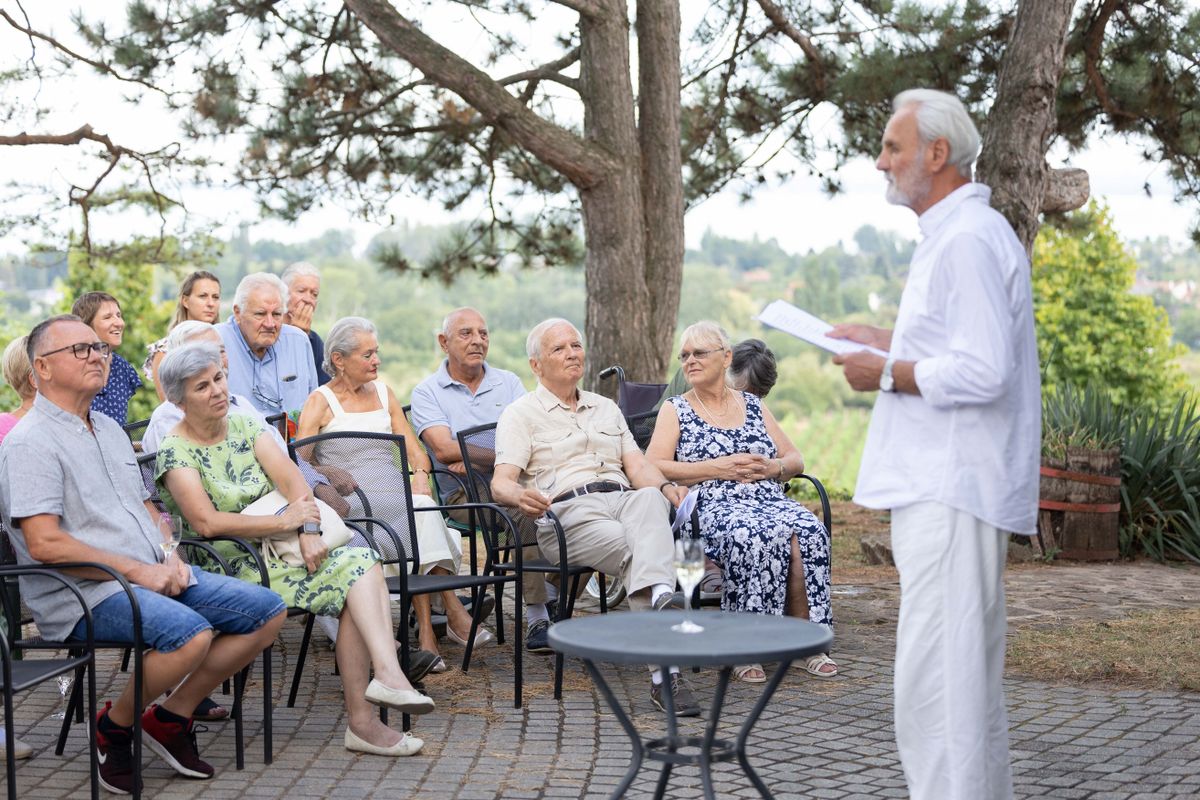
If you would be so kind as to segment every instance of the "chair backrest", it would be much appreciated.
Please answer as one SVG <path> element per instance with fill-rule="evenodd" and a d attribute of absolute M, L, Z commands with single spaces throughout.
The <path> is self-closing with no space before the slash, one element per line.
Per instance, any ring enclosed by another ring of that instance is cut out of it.
<path fill-rule="evenodd" d="M 150 417 L 145 419 L 129 422 L 122 425 L 123 430 L 127 433 L 131 441 L 139 441 L 150 421 Z"/>
<path fill-rule="evenodd" d="M 155 477 L 157 452 L 139 454 L 137 461 L 140 473 L 145 487 L 150 494 L 150 501 L 161 510 L 166 509 L 159 495 Z"/>
<path fill-rule="evenodd" d="M 659 412 L 653 410 L 637 414 L 626 416 L 626 422 L 639 448 L 645 451 L 652 437 Z"/>
<path fill-rule="evenodd" d="M 265 421 L 270 425 L 276 428 L 282 439 L 287 442 L 289 438 L 288 423 L 287 413 L 280 411 L 265 417 Z"/>
<path fill-rule="evenodd" d="M 477 503 L 495 503 L 489 486 L 494 469 L 496 422 L 460 430 L 457 434 L 461 456 L 466 472 L 466 482 L 469 502 Z M 509 550 L 518 545 L 513 533 L 498 514 L 480 509 L 475 515 L 475 523 L 488 539 L 489 544 L 497 550 L 497 557 L 507 559 Z"/>
<path fill-rule="evenodd" d="M 419 543 L 414 533 L 416 529 L 405 438 L 398 434 L 352 431 L 341 431 L 319 434 L 289 443 L 289 453 L 294 461 L 300 454 L 312 464 L 336 466 L 349 472 L 357 483 L 359 491 L 345 498 L 352 508 L 346 519 L 370 518 L 384 522 L 397 534 L 401 550 L 397 550 L 396 544 L 381 526 L 368 523 L 360 525 L 368 534 L 369 543 L 382 555 L 385 564 L 403 565 L 406 570 L 408 562 L 419 563 Z"/>

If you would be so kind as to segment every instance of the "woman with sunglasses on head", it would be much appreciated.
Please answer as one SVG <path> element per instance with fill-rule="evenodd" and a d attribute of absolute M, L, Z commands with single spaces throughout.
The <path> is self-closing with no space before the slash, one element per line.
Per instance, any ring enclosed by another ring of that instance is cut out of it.
<path fill-rule="evenodd" d="M 123 425 L 128 421 L 128 405 L 135 392 L 143 385 L 134 367 L 116 351 L 122 342 L 125 325 L 120 306 L 116 298 L 105 292 L 94 291 L 86 293 L 78 298 L 73 305 L 71 313 L 93 328 L 103 344 L 107 345 L 110 351 L 108 379 L 104 389 L 96 396 L 91 405 L 92 410 L 103 413 Z"/>
<path fill-rule="evenodd" d="M 826 626 L 831 626 L 829 537 L 823 525 L 808 509 L 786 497 L 782 484 L 803 471 L 803 457 L 756 394 L 731 388 L 728 374 L 734 355 L 726 332 L 714 322 L 698 322 L 683 331 L 680 360 L 692 389 L 672 398 L 661 407 L 646 455 L 668 479 L 690 486 L 697 492 L 699 521 L 706 554 L 725 570 L 722 610 L 798 616 Z M 807 658 L 805 670 L 818 678 L 833 678 L 838 665 L 825 653 Z M 767 680 L 760 664 L 746 664 L 734 669 L 739 680 L 755 683 Z"/>
<path fill-rule="evenodd" d="M 217 322 L 219 315 L 221 288 L 220 282 L 216 275 L 208 271 L 199 270 L 190 274 L 181 284 L 176 308 L 167 334 L 182 322 L 192 320 L 213 324 Z M 165 401 L 166 397 L 158 381 L 158 368 L 167 351 L 167 336 L 146 346 L 148 353 L 142 367 L 143 374 L 154 385 L 160 401 Z"/>

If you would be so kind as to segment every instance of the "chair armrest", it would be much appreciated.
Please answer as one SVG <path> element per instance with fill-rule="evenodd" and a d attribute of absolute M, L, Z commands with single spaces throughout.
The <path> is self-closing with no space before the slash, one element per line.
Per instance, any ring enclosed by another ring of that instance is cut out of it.
<path fill-rule="evenodd" d="M 186 539 L 182 541 L 201 542 L 210 547 L 213 542 L 226 542 L 231 543 L 243 550 L 253 559 L 260 577 L 260 584 L 266 588 L 270 588 L 270 583 L 265 562 L 258 548 L 244 538 L 231 535 L 217 535 L 196 539 Z M 218 556 L 218 561 L 229 575 L 227 562 Z"/>
<path fill-rule="evenodd" d="M 227 560 L 210 544 L 206 541 L 198 538 L 187 538 L 181 540 L 179 544 L 181 549 L 193 548 L 206 554 L 214 560 L 225 575 L 230 576 L 234 574 Z"/>
<path fill-rule="evenodd" d="M 374 549 L 379 550 L 374 535 L 369 529 L 377 524 L 393 542 L 397 556 L 407 563 L 411 555 L 394 529 L 386 521 L 373 517 L 366 516 L 342 519 L 347 526 L 360 533 Z M 419 566 L 413 557 L 413 572 L 415 575 Z"/>
<path fill-rule="evenodd" d="M 85 622 L 86 635 L 83 641 L 88 651 L 93 651 L 95 644 L 93 619 L 91 611 L 78 588 L 68 577 L 58 572 L 57 568 L 51 568 L 44 565 L 5 565 L 3 572 L 4 576 L 38 575 L 50 578 L 60 583 L 72 593 L 82 609 Z M 41 644 L 49 644 L 48 640 L 36 643 L 22 643 L 18 631 L 9 631 L 8 636 L 0 636 L 0 643 L 3 647 L 3 652 L 5 675 L 5 685 L 11 685 L 11 678 L 9 662 L 10 654 L 10 638 L 15 639 L 12 646 L 18 649 L 42 649 Z M 136 600 L 133 600 L 135 614 L 137 614 Z M 59 648 L 58 643 L 54 643 L 55 649 Z M 134 619 L 140 619 L 139 615 Z"/>
<path fill-rule="evenodd" d="M 447 469 L 440 467 L 436 467 L 431 470 L 431 474 L 441 475 L 445 475 L 454 480 L 463 491 L 465 496 L 469 496 L 469 491 L 466 483 L 461 476 Z"/>
<path fill-rule="evenodd" d="M 518 570 L 522 567 L 522 552 L 523 548 L 517 527 L 507 512 L 499 504 L 491 503 L 470 502 L 451 506 L 435 506 L 413 507 L 413 512 L 428 512 L 455 509 L 466 509 L 473 515 L 478 510 L 487 510 L 498 515 L 508 529 L 515 544 L 513 548 L 515 555 L 515 565 Z M 484 567 L 489 569 L 495 561 L 495 544 L 491 539 L 491 532 L 489 528 L 481 525 L 476 528 L 482 531 L 485 547 L 487 551 L 487 563 Z"/>
<path fill-rule="evenodd" d="M 34 565 L 8 565 L 0 566 L 0 575 L 19 575 L 25 570 L 39 570 L 52 572 L 60 572 L 67 569 L 95 569 L 106 573 L 119 584 L 127 596 L 130 603 L 133 640 L 131 644 L 140 660 L 140 654 L 144 647 L 141 630 L 142 618 L 140 607 L 132 586 L 124 576 L 114 569 L 105 565 L 93 562 L 62 562 L 62 563 Z"/>
<path fill-rule="evenodd" d="M 831 507 L 828 495 L 822 483 L 816 477 L 802 473 L 794 477 L 796 478 L 809 481 L 815 488 L 818 494 L 821 505 L 822 513 L 822 521 L 826 529 L 828 535 L 832 540 L 832 520 Z"/>

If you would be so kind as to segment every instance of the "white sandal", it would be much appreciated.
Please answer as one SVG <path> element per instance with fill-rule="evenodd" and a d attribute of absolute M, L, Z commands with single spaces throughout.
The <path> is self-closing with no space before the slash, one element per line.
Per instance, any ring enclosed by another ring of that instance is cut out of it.
<path fill-rule="evenodd" d="M 818 678 L 827 679 L 838 676 L 838 665 L 826 654 L 821 653 L 808 657 L 805 662 L 805 671 Z M 834 668 L 830 671 L 823 671 L 821 667 L 831 666 Z"/>
<path fill-rule="evenodd" d="M 753 684 L 763 683 L 767 680 L 765 672 L 760 664 L 755 663 L 735 666 L 733 670 L 734 676 L 740 681 Z M 755 671 L 762 674 L 759 675 L 750 675 Z"/>

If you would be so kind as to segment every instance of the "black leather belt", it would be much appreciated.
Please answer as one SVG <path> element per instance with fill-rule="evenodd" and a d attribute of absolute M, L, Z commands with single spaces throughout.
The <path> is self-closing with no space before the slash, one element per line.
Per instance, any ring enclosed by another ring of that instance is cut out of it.
<path fill-rule="evenodd" d="M 550 503 L 557 503 L 588 494 L 595 493 L 603 493 L 631 491 L 630 487 L 624 485 L 614 481 L 601 481 L 586 484 L 555 496 Z"/>

